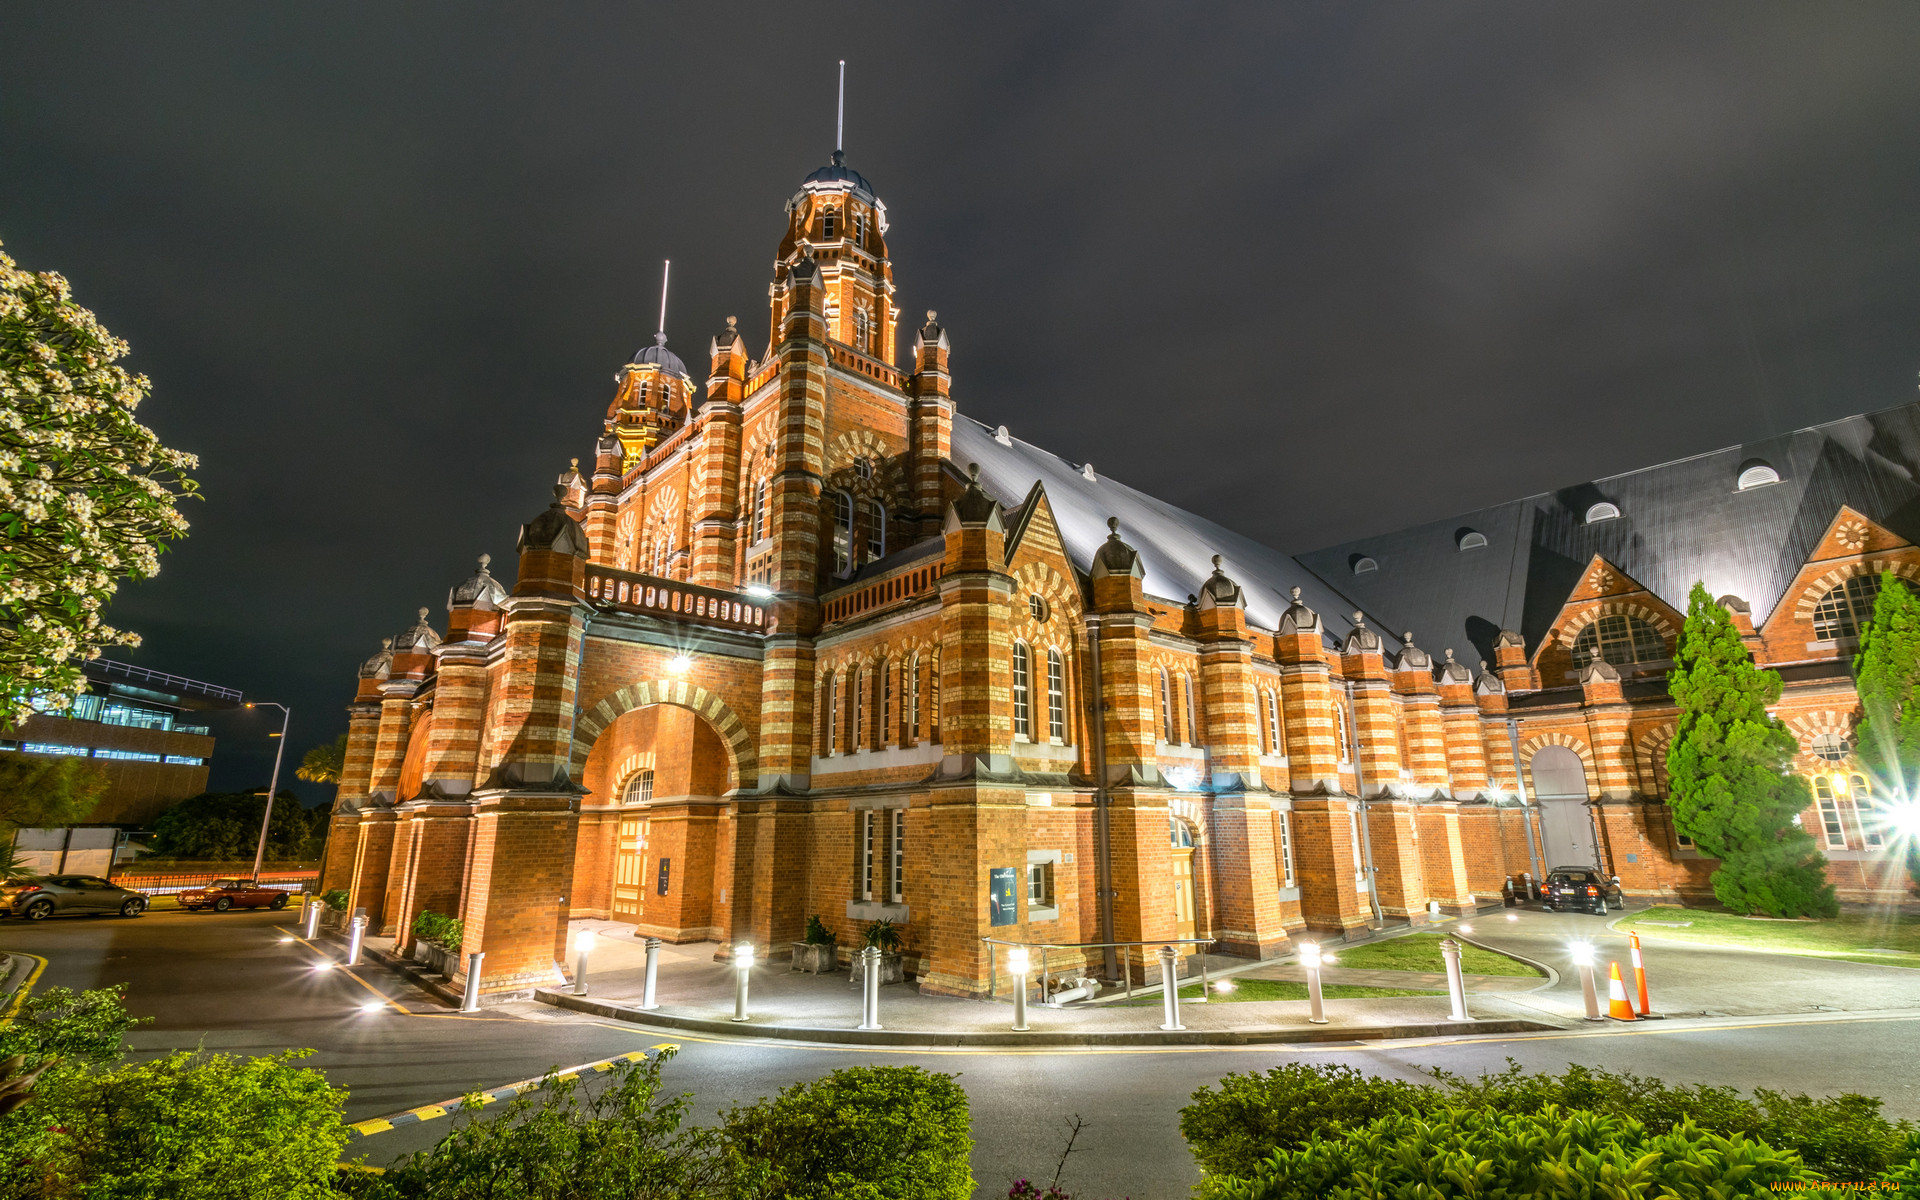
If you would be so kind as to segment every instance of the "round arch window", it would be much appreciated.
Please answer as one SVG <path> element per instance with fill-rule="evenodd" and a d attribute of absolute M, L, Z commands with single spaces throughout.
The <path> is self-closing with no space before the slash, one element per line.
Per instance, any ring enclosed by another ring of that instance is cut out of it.
<path fill-rule="evenodd" d="M 622 803 L 632 805 L 649 803 L 653 797 L 654 773 L 652 769 L 643 769 L 630 776 L 623 790 Z"/>
<path fill-rule="evenodd" d="M 1834 640 L 1857 637 L 1861 629 L 1870 623 L 1881 587 L 1881 576 L 1875 572 L 1855 576 L 1836 586 L 1823 596 L 1814 609 L 1813 620 L 1817 640 Z M 1912 585 L 1902 578 L 1901 583 L 1911 589 Z"/>
<path fill-rule="evenodd" d="M 1186 822 L 1176 817 L 1169 817 L 1169 827 L 1170 843 L 1172 847 L 1182 849 L 1191 849 L 1194 844 L 1192 829 Z"/>
<path fill-rule="evenodd" d="M 1584 669 L 1597 653 L 1610 665 L 1623 666 L 1664 660 L 1667 656 L 1666 642 L 1659 632 L 1641 618 L 1622 613 L 1605 614 L 1581 631 L 1573 645 L 1573 660 L 1576 669 Z"/>
<path fill-rule="evenodd" d="M 1050 607 L 1044 598 L 1035 593 L 1029 596 L 1029 611 L 1034 621 L 1039 624 L 1045 624 L 1050 616 Z"/>

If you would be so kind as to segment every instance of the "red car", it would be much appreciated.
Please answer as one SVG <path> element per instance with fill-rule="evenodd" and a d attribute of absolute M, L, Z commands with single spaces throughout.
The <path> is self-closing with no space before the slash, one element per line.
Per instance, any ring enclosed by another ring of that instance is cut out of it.
<path fill-rule="evenodd" d="M 191 911 L 208 908 L 221 913 L 234 908 L 257 908 L 282 909 L 288 904 L 290 895 L 287 891 L 264 887 L 249 879 L 217 879 L 207 886 L 180 892 L 177 897 L 180 906 Z"/>

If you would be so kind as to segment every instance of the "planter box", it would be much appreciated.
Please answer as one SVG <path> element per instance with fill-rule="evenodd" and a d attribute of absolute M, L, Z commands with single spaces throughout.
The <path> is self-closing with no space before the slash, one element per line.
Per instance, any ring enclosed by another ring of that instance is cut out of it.
<path fill-rule="evenodd" d="M 790 969 L 796 971 L 807 971 L 817 975 L 834 971 L 837 967 L 837 943 L 816 944 L 795 941 L 792 945 L 792 964 Z"/>
<path fill-rule="evenodd" d="M 413 951 L 413 958 L 449 979 L 453 977 L 458 955 L 442 948 L 424 941 L 415 941 Z"/>
<path fill-rule="evenodd" d="M 348 914 L 328 906 L 323 906 L 321 917 L 321 925 L 326 928 L 343 930 L 347 928 L 348 922 Z"/>
<path fill-rule="evenodd" d="M 882 954 L 880 961 L 880 982 L 884 985 L 904 982 L 904 953 Z M 850 980 L 857 982 L 864 978 L 864 955 L 857 950 L 852 953 L 852 965 Z"/>

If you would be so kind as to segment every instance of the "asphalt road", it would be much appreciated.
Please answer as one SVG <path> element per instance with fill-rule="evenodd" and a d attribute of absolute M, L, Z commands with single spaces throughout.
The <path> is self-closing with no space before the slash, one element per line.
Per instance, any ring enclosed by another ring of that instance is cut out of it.
<path fill-rule="evenodd" d="M 958 1074 L 973 1102 L 979 1196 L 996 1196 L 1018 1175 L 1051 1175 L 1073 1113 L 1089 1120 L 1062 1179 L 1079 1196 L 1183 1197 L 1197 1177 L 1177 1129 L 1177 1112 L 1192 1091 L 1230 1073 L 1297 1061 L 1349 1063 L 1374 1073 L 1416 1079 L 1430 1065 L 1471 1075 L 1511 1057 L 1529 1068 L 1557 1071 L 1572 1061 L 1688 1081 L 1824 1092 L 1859 1090 L 1883 1096 L 1890 1116 L 1920 1117 L 1920 1101 L 1909 1066 L 1920 1053 L 1920 1016 L 1863 1021 L 1824 1016 L 1772 1019 L 1708 1029 L 1647 1025 L 1625 1030 L 1357 1046 L 1005 1052 L 850 1049 L 700 1038 L 573 1018 L 542 1006 L 472 1018 L 406 1014 L 402 1008 L 439 1012 L 425 997 L 376 969 L 315 971 L 316 950 L 280 939 L 294 931 L 291 915 L 160 913 L 133 921 L 78 917 L 31 926 L 0 921 L 0 947 L 48 958 L 39 986 L 85 987 L 125 980 L 131 1010 L 156 1018 L 131 1038 L 139 1052 L 197 1045 L 255 1055 L 311 1046 L 313 1064 L 350 1092 L 348 1119 L 360 1120 L 671 1040 L 684 1048 L 666 1072 L 670 1087 L 695 1093 L 700 1118 L 847 1064 L 908 1062 Z M 435 1142 L 455 1117 L 385 1132 L 357 1143 L 352 1152 L 376 1164 Z"/>

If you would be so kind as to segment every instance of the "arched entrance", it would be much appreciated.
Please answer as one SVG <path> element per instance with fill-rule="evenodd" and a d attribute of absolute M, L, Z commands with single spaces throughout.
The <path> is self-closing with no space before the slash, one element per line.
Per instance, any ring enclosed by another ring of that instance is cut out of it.
<path fill-rule="evenodd" d="M 1599 865 L 1599 855 L 1590 811 L 1587 805 L 1588 793 L 1585 766 L 1578 754 L 1567 746 L 1547 745 L 1535 752 L 1530 763 L 1530 772 L 1541 815 L 1541 833 L 1547 867 L 1570 865 Z"/>
<path fill-rule="evenodd" d="M 1192 826 L 1177 817 L 1169 816 L 1170 855 L 1176 939 L 1194 939 L 1196 928 L 1196 895 L 1194 869 L 1194 835 Z"/>
<path fill-rule="evenodd" d="M 689 708 L 659 703 L 620 714 L 599 734 L 587 756 L 580 780 L 590 793 L 582 798 L 575 873 L 574 915 L 600 915 L 634 925 L 636 933 L 676 943 L 716 940 L 730 925 L 725 912 L 732 853 L 727 801 L 736 784 L 729 747 L 714 725 Z"/>

